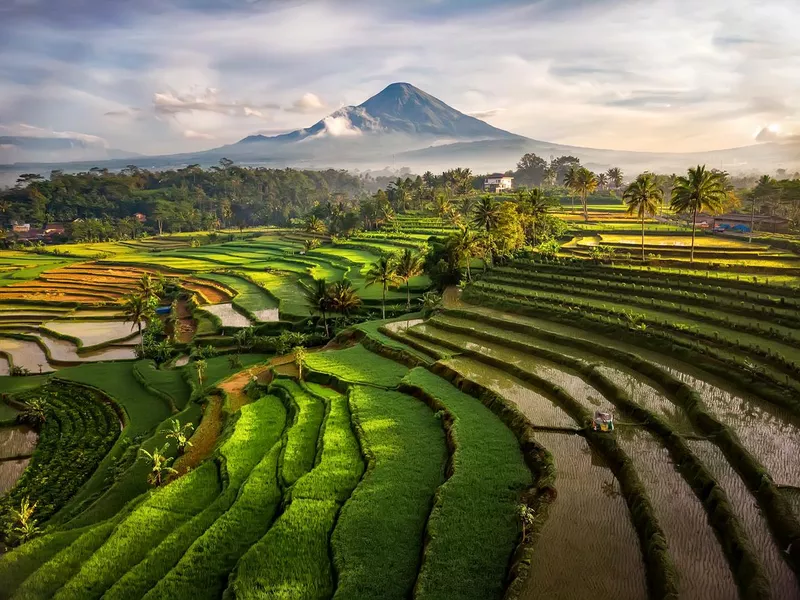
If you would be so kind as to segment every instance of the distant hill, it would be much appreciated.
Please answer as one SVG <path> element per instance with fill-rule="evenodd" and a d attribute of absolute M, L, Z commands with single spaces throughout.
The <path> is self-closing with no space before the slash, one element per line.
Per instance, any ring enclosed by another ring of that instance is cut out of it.
<path fill-rule="evenodd" d="M 118 159 L 141 156 L 142 155 L 121 150 L 106 148 L 104 144 L 88 140 L 68 137 L 37 137 L 15 136 L 0 136 L 0 164 L 7 164 L 33 162 L 45 162 L 56 161 L 63 162 Z"/>

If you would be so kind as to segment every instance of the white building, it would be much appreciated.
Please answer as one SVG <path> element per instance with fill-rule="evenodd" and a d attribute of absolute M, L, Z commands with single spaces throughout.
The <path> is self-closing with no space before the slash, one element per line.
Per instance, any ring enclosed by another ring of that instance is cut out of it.
<path fill-rule="evenodd" d="M 494 173 L 486 177 L 484 181 L 484 191 L 495 193 L 511 190 L 513 187 L 513 177 L 505 175 L 501 173 Z"/>

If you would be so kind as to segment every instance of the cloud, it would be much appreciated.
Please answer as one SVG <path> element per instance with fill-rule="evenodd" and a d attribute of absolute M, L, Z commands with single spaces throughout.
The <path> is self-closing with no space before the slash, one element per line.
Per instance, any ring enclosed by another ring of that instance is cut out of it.
<path fill-rule="evenodd" d="M 495 108 L 486 110 L 467 113 L 471 116 L 478 119 L 485 119 L 490 118 L 496 116 L 501 113 L 506 109 L 503 108 Z"/>
<path fill-rule="evenodd" d="M 217 139 L 213 135 L 206 133 L 199 132 L 192 130 L 184 130 L 183 133 L 183 137 L 189 139 L 193 139 L 210 140 Z"/>
<path fill-rule="evenodd" d="M 153 96 L 153 108 L 157 114 L 168 115 L 174 115 L 182 113 L 199 112 L 208 112 L 224 114 L 229 116 L 256 117 L 263 117 L 263 113 L 258 109 L 265 108 L 277 109 L 278 105 L 270 104 L 263 104 L 256 107 L 242 103 L 222 101 L 219 97 L 218 89 L 208 88 L 199 94 L 193 93 L 176 94 L 172 92 L 156 92 Z"/>
<path fill-rule="evenodd" d="M 315 137 L 323 137 L 327 135 L 334 137 L 352 137 L 361 135 L 361 131 L 353 126 L 350 120 L 345 116 L 328 116 L 323 121 L 324 127 Z"/>
<path fill-rule="evenodd" d="M 71 139 L 80 140 L 87 143 L 104 147 L 108 147 L 108 143 L 104 138 L 97 136 L 78 132 L 68 131 L 55 131 L 23 123 L 8 125 L 0 124 L 0 132 L 10 136 L 37 138 L 48 138 Z"/>
<path fill-rule="evenodd" d="M 140 116 L 142 112 L 142 109 L 133 107 L 121 109 L 108 111 L 104 113 L 104 116 L 113 117 L 133 117 Z"/>
<path fill-rule="evenodd" d="M 291 106 L 285 109 L 290 112 L 305 113 L 314 113 L 326 109 L 325 103 L 315 94 L 309 92 L 304 94 L 298 99 L 293 102 Z"/>
<path fill-rule="evenodd" d="M 761 128 L 754 138 L 756 142 L 765 143 L 771 142 L 784 143 L 800 143 L 800 133 L 796 132 L 785 132 L 775 125 L 771 125 L 766 127 Z"/>

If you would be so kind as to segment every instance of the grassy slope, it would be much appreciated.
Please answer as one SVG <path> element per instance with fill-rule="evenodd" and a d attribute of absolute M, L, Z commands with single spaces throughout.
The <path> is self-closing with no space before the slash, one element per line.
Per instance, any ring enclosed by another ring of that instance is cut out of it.
<path fill-rule="evenodd" d="M 330 374 L 344 381 L 352 383 L 364 383 L 388 387 L 396 387 L 408 371 L 405 367 L 371 352 L 359 344 L 348 349 L 319 352 L 307 355 L 305 363 L 310 369 L 324 373 Z"/>
<path fill-rule="evenodd" d="M 365 387 L 355 387 L 350 394 L 350 405 L 364 453 L 369 463 L 366 475 L 342 510 L 332 537 L 333 555 L 338 577 L 335 599 L 404 599 L 410 596 L 416 577 L 423 545 L 424 530 L 436 488 L 443 482 L 447 452 L 442 426 L 428 407 L 407 395 Z"/>

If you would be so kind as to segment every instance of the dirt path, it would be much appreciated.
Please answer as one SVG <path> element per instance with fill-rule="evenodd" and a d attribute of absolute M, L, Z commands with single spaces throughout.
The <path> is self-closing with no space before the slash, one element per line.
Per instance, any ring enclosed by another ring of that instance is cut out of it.
<path fill-rule="evenodd" d="M 173 475 L 173 479 L 179 477 L 195 468 L 213 452 L 222 429 L 222 398 L 217 395 L 209 397 L 204 409 L 202 418 L 194 433 L 190 439 L 191 445 L 186 451 L 176 462 L 174 466 L 178 473 Z"/>
<path fill-rule="evenodd" d="M 177 341 L 180 343 L 189 343 L 193 340 L 197 327 L 197 323 L 191 313 L 185 300 L 179 300 L 177 304 L 177 315 L 178 319 L 176 323 L 177 330 Z"/>

